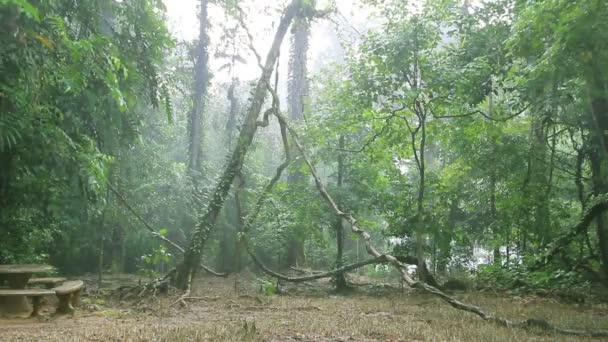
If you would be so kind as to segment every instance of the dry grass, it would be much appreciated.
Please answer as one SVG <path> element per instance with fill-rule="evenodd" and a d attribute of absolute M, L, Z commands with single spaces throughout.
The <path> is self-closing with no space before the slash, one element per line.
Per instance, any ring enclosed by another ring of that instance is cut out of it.
<path fill-rule="evenodd" d="M 413 292 L 385 291 L 379 294 L 357 292 L 346 296 L 331 295 L 327 283 L 319 283 L 322 291 L 311 291 L 309 287 L 299 293 L 290 287 L 288 294 L 279 296 L 264 296 L 256 292 L 251 282 L 242 282 L 240 293 L 248 296 L 235 296 L 233 279 L 203 278 L 197 282 L 195 295 L 204 299 L 189 301 L 188 307 L 170 306 L 176 297 L 155 298 L 139 303 L 101 302 L 101 310 L 91 311 L 81 308 L 74 317 L 53 317 L 49 315 L 39 320 L 26 319 L 0 320 L 0 341 L 7 341 L 579 341 L 584 341 L 593 339 L 549 335 L 537 332 L 503 328 L 484 322 L 472 315 L 455 310 L 435 298 Z M 555 301 L 531 297 L 519 298 L 500 298 L 495 296 L 478 294 L 463 294 L 462 298 L 510 318 L 543 317 L 561 326 L 581 328 L 608 328 L 608 307 L 600 305 L 592 306 L 578 306 L 561 304 Z"/>

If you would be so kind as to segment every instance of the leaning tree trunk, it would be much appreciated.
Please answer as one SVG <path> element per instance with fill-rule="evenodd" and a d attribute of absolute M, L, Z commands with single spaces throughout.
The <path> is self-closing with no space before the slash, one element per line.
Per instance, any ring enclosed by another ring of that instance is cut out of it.
<path fill-rule="evenodd" d="M 241 171 L 246 154 L 257 129 L 257 119 L 262 107 L 271 75 L 280 51 L 280 47 L 288 28 L 301 5 L 302 0 L 293 0 L 287 8 L 278 27 L 272 46 L 269 52 L 260 78 L 255 89 L 253 98 L 242 126 L 236 146 L 228 162 L 225 167 L 221 177 L 213 192 L 212 198 L 205 211 L 196 226 L 190 243 L 184 255 L 183 261 L 178 265 L 175 284 L 178 288 L 187 289 L 191 279 L 200 262 L 203 248 L 211 230 L 215 225 L 226 198 L 235 178 Z"/>

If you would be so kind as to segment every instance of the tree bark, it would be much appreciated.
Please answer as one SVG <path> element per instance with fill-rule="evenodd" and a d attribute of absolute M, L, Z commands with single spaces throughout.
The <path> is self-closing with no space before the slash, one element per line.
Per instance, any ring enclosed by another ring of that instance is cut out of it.
<path fill-rule="evenodd" d="M 416 102 L 415 113 L 417 113 L 419 124 L 418 128 L 410 132 L 411 136 L 411 144 L 418 168 L 419 172 L 419 184 L 418 193 L 416 201 L 417 205 L 417 215 L 415 231 L 416 251 L 416 255 L 418 259 L 417 274 L 420 280 L 427 282 L 426 276 L 429 274 L 424 255 L 424 247 L 425 243 L 424 238 L 424 221 L 425 219 L 424 204 L 426 168 L 425 154 L 426 140 L 426 114 L 417 101 Z M 420 144 L 418 148 L 416 148 L 416 136 L 419 129 L 421 133 Z"/>
<path fill-rule="evenodd" d="M 587 67 L 585 76 L 589 100 L 591 105 L 591 115 L 594 126 L 591 130 L 592 143 L 590 156 L 592 172 L 592 180 L 595 194 L 605 194 L 608 189 L 608 184 L 606 180 L 608 175 L 608 75 L 603 64 L 594 58 Z M 608 224 L 605 214 L 601 214 L 596 221 L 597 233 L 599 241 L 599 248 L 603 269 L 604 281 L 608 283 Z"/>
<path fill-rule="evenodd" d="M 294 121 L 301 121 L 304 117 L 304 97 L 308 91 L 307 68 L 307 55 L 309 46 L 310 24 L 308 18 L 300 17 L 295 18 L 292 27 L 290 57 L 288 67 L 288 99 L 289 117 Z M 301 266 L 305 261 L 304 240 L 300 234 L 293 234 L 288 241 L 287 261 L 287 266 Z M 291 184 L 302 181 L 303 177 L 300 172 L 296 171 L 289 174 L 288 180 Z"/>
<path fill-rule="evenodd" d="M 337 216 L 335 225 L 336 235 L 337 254 L 336 255 L 336 268 L 338 269 L 343 266 L 344 232 L 344 228 L 342 222 L 342 218 L 338 217 Z M 338 172 L 337 187 L 338 189 L 342 187 L 344 178 L 344 153 L 342 152 L 344 148 L 344 135 L 341 135 L 339 139 L 338 162 Z M 338 273 L 336 276 L 336 292 L 342 292 L 347 289 L 347 285 L 344 273 Z"/>
<path fill-rule="evenodd" d="M 451 200 L 450 207 L 448 215 L 447 224 L 447 230 L 442 230 L 443 236 L 439 237 L 439 253 L 436 264 L 436 271 L 441 274 L 447 274 L 447 266 L 449 262 L 451 255 L 451 244 L 454 233 L 456 226 L 459 199 L 457 197 L 452 199 Z"/>
<path fill-rule="evenodd" d="M 105 197 L 106 202 L 100 218 L 99 225 L 99 244 L 98 267 L 98 286 L 100 289 L 103 278 L 104 257 L 104 253 L 105 221 L 106 213 L 109 205 L 110 197 L 110 191 L 109 187 L 106 191 L 106 199 Z"/>
<path fill-rule="evenodd" d="M 301 5 L 302 0 L 293 0 L 287 8 L 281 20 L 272 45 L 267 57 L 262 74 L 255 88 L 253 99 L 243 123 L 236 146 L 228 162 L 225 167 L 221 177 L 213 192 L 212 198 L 194 230 L 192 238 L 182 261 L 178 266 L 175 281 L 175 285 L 179 288 L 184 289 L 188 288 L 188 284 L 200 262 L 204 245 L 208 238 L 210 232 L 214 227 L 227 195 L 235 178 L 241 171 L 246 154 L 257 129 L 257 119 L 261 110 L 267 90 L 272 72 L 280 51 L 280 47 L 288 28 Z"/>
<path fill-rule="evenodd" d="M 591 113 L 595 127 L 595 134 L 598 140 L 598 144 L 601 148 L 602 161 L 604 160 L 606 155 L 608 155 L 608 76 L 602 63 L 594 61 L 587 71 L 586 79 L 588 94 L 591 105 Z"/>
<path fill-rule="evenodd" d="M 209 24 L 208 19 L 208 0 L 200 0 L 200 13 L 199 40 L 196 51 L 196 58 L 194 68 L 194 82 L 193 105 L 189 122 L 189 156 L 188 165 L 192 176 L 195 177 L 201 171 L 203 128 L 203 117 L 207 87 L 209 81 L 208 64 L 208 43 L 209 41 L 207 33 Z"/>
<path fill-rule="evenodd" d="M 298 121 L 303 119 L 304 107 L 304 98 L 308 92 L 307 67 L 307 55 L 309 46 L 310 24 L 308 18 L 298 17 L 294 22 L 292 29 L 291 51 L 289 63 L 288 67 L 289 71 L 288 90 L 289 116 L 293 121 Z"/>
<path fill-rule="evenodd" d="M 499 243 L 497 243 L 500 230 L 498 227 L 498 220 L 496 204 L 496 172 L 495 167 L 496 163 L 493 159 L 492 164 L 492 168 L 490 176 L 490 224 L 494 237 L 495 244 L 493 248 L 493 263 L 497 266 L 501 266 L 501 258 L 500 247 Z"/>
<path fill-rule="evenodd" d="M 606 193 L 608 189 L 605 179 L 606 170 L 605 169 L 606 166 L 601 157 L 603 153 L 601 151 L 602 148 L 600 139 L 596 137 L 595 142 L 596 142 L 594 150 L 590 155 L 590 161 L 592 173 L 592 179 L 595 195 L 602 195 Z M 599 213 L 596 218 L 596 227 L 599 246 L 599 253 L 602 264 L 603 274 L 603 280 L 608 283 L 608 227 L 605 213 Z"/>

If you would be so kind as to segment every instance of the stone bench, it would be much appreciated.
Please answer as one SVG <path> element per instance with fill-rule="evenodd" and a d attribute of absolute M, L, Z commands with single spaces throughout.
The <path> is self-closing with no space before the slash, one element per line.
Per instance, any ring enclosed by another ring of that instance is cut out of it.
<path fill-rule="evenodd" d="M 46 289 L 50 289 L 66 281 L 68 279 L 61 277 L 50 277 L 48 278 L 33 278 L 29 279 L 28 284 L 29 285 L 45 285 Z"/>
<path fill-rule="evenodd" d="M 27 297 L 31 297 L 32 299 L 33 310 L 30 316 L 34 317 L 38 316 L 41 306 L 41 299 L 42 297 L 56 294 L 56 291 L 49 290 L 43 289 L 0 289 L 0 297 L 11 297 L 18 298 Z"/>
<path fill-rule="evenodd" d="M 56 295 L 59 300 L 58 308 L 56 312 L 61 314 L 74 313 L 74 307 L 77 307 L 80 303 L 80 295 L 81 291 L 84 287 L 84 282 L 80 280 L 75 280 L 73 281 L 66 281 L 60 286 L 52 289 Z"/>

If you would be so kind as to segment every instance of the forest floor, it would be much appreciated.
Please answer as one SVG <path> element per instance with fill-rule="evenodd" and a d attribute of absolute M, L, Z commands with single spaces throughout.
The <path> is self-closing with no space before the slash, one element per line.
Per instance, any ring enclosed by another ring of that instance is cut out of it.
<path fill-rule="evenodd" d="M 150 297 L 140 301 L 119 301 L 112 297 L 91 294 L 83 298 L 83 304 L 73 316 L 52 316 L 53 303 L 49 303 L 47 311 L 40 319 L 0 319 L 0 341 L 7 341 L 590 341 L 594 339 L 552 335 L 536 331 L 504 328 L 482 321 L 478 317 L 452 308 L 437 298 L 414 291 L 399 289 L 399 284 L 361 287 L 346 295 L 334 295 L 328 281 L 286 286 L 283 294 L 268 296 L 261 293 L 254 277 L 239 278 L 239 292 L 235 293 L 235 278 L 198 278 L 191 296 L 199 298 L 188 300 L 187 307 L 175 303 L 179 295 Z M 462 293 L 455 295 L 463 300 L 480 305 L 489 311 L 513 319 L 521 319 L 542 317 L 560 326 L 575 328 L 608 328 L 608 308 L 607 304 L 587 305 L 564 304 L 547 298 L 502 296 L 494 294 Z M 133 277 L 114 278 L 109 284 L 133 282 Z"/>

